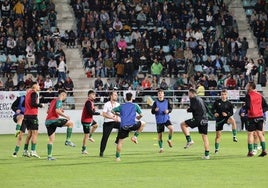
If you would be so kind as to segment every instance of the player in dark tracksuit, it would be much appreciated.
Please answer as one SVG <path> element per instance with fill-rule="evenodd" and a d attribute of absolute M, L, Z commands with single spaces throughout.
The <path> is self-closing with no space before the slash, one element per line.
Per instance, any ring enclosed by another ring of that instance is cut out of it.
<path fill-rule="evenodd" d="M 221 98 L 215 101 L 213 105 L 213 109 L 212 110 L 216 119 L 216 129 L 215 148 L 215 153 L 218 153 L 219 151 L 219 146 L 221 137 L 221 133 L 223 129 L 224 124 L 230 124 L 232 125 L 233 141 L 236 142 L 237 142 L 236 134 L 237 132 L 235 119 L 233 117 L 233 106 L 231 102 L 227 100 L 227 90 L 222 90 L 221 93 Z"/>
<path fill-rule="evenodd" d="M 207 109 L 204 102 L 201 98 L 196 95 L 196 90 L 194 89 L 189 89 L 188 95 L 190 99 L 190 106 L 187 110 L 187 112 L 191 112 L 193 117 L 181 123 L 181 128 L 186 138 L 187 142 L 184 148 L 186 149 L 188 148 L 194 143 L 190 136 L 190 133 L 188 127 L 193 128 L 197 127 L 199 132 L 202 136 L 202 138 L 204 145 L 205 152 L 203 157 L 201 158 L 206 159 L 210 159 L 209 152 L 209 141 L 207 136 L 208 122 Z"/>
<path fill-rule="evenodd" d="M 14 151 L 12 155 L 13 157 L 17 157 L 17 155 L 18 151 L 19 151 L 23 136 L 26 130 L 26 125 L 23 120 L 24 119 L 25 105 L 25 95 L 18 97 L 17 98 L 12 104 L 11 108 L 15 113 L 13 117 L 14 122 L 16 122 L 17 123 L 16 128 L 16 132 L 15 136 L 18 137 L 17 140 L 17 142 Z M 28 147 L 31 137 L 31 135 L 28 135 L 25 142 L 26 147 L 24 147 L 23 157 L 24 156 L 29 156 L 25 153 L 27 153 Z"/>

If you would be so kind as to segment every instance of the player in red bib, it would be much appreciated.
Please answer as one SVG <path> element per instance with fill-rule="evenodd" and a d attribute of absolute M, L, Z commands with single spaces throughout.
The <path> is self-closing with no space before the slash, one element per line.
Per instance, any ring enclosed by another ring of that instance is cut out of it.
<path fill-rule="evenodd" d="M 75 147 L 75 144 L 70 141 L 72 133 L 73 123 L 70 119 L 70 117 L 64 113 L 63 106 L 63 101 L 67 98 L 67 94 L 65 90 L 59 90 L 58 93 L 58 97 L 52 100 L 50 103 L 49 110 L 48 108 L 45 124 L 47 129 L 47 133 L 49 137 L 49 140 L 47 146 L 48 156 L 48 160 L 55 160 L 55 159 L 52 155 L 52 149 L 53 143 L 55 139 L 55 132 L 58 126 L 59 127 L 67 126 L 67 134 L 65 144 L 67 146 Z M 60 116 L 62 117 L 64 118 L 60 118 Z"/>

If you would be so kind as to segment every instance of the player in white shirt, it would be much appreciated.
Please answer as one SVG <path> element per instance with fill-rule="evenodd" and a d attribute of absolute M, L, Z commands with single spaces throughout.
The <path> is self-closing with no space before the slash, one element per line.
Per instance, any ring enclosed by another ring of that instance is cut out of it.
<path fill-rule="evenodd" d="M 116 91 L 112 91 L 109 96 L 110 98 L 110 100 L 104 104 L 103 110 L 103 114 L 102 114 L 104 118 L 103 129 L 103 133 L 100 146 L 100 151 L 99 156 L 102 157 L 103 157 L 104 150 L 105 150 L 108 139 L 113 128 L 119 129 L 120 127 L 120 117 L 112 113 L 112 109 L 120 105 L 117 101 L 118 97 L 118 95 Z M 117 142 L 117 137 L 116 140 Z"/>

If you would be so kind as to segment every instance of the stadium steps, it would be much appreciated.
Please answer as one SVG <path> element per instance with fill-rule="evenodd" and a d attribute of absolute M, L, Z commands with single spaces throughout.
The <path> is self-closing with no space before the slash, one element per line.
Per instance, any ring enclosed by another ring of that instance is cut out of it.
<path fill-rule="evenodd" d="M 246 37 L 249 44 L 249 48 L 247 54 L 248 57 L 257 60 L 259 57 L 257 45 L 257 41 L 251 30 L 250 26 L 248 22 L 244 8 L 241 0 L 232 0 L 229 5 L 229 9 L 235 20 L 238 27 L 239 35 L 240 38 Z"/>
<path fill-rule="evenodd" d="M 69 75 L 73 81 L 75 89 L 76 90 L 86 90 L 90 87 L 89 86 L 88 78 L 86 77 L 82 62 L 82 58 L 81 51 L 78 47 L 76 48 L 67 48 L 64 45 L 63 49 L 66 55 L 66 59 L 67 65 L 69 71 Z M 67 0 L 57 0 L 55 2 L 57 14 L 57 24 L 60 31 L 62 33 L 66 30 L 70 31 L 71 30 L 76 31 L 76 22 L 74 14 L 72 8 L 69 3 L 71 1 Z M 76 109 L 81 109 L 83 105 L 82 105 L 87 97 L 85 92 L 74 92 L 75 103 L 76 105 Z"/>
<path fill-rule="evenodd" d="M 57 24 L 61 32 L 65 31 L 66 30 L 72 30 L 76 31 L 76 24 L 74 15 L 73 10 L 69 3 L 70 0 L 56 0 L 58 1 L 54 1 L 56 6 L 57 18 Z"/>

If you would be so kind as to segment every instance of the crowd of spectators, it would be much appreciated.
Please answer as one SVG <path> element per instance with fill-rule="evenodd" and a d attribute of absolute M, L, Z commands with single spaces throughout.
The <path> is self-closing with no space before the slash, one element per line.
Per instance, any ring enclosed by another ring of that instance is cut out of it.
<path fill-rule="evenodd" d="M 248 44 L 247 38 L 239 35 L 237 24 L 226 4 L 222 1 L 205 0 L 201 1 L 179 0 L 122 0 L 118 1 L 106 0 L 102 1 L 96 0 L 70 0 L 77 22 L 77 33 L 78 45 L 81 45 L 85 69 L 88 76 L 94 78 L 115 77 L 114 87 L 120 89 L 154 89 L 158 88 L 171 89 L 186 89 L 190 87 L 204 87 L 205 90 L 226 88 L 231 89 L 243 89 L 248 81 L 253 80 L 257 76 L 259 85 L 266 86 L 266 66 L 263 59 L 255 61 L 247 56 Z M 161 77 L 172 77 L 177 81 L 169 87 L 165 85 L 165 79 L 160 80 Z M 201 94 L 212 95 L 214 92 L 201 92 Z M 94 88 L 98 90 L 105 90 L 104 86 Z M 138 73 L 145 74 L 141 81 Z M 144 86 L 145 81 L 151 83 Z"/>
<path fill-rule="evenodd" d="M 53 0 L 0 0 L 0 74 L 1 72 L 0 87 L 1 90 L 18 90 L 23 85 L 27 86 L 29 81 L 33 80 L 39 82 L 42 90 L 51 90 L 50 87 L 56 89 L 60 85 L 64 86 L 67 81 L 65 53 L 62 48 L 64 44 L 73 45 L 71 40 L 64 38 L 57 27 L 57 14 Z M 49 76 L 56 83 L 50 83 L 49 87 L 43 84 Z M 15 73 L 17 76 L 17 80 L 13 80 Z"/>
<path fill-rule="evenodd" d="M 254 13 L 249 18 L 254 34 L 257 38 L 260 52 L 263 57 L 256 61 L 247 56 L 248 43 L 247 38 L 239 35 L 236 22 L 224 1 L 208 0 L 197 1 L 183 0 L 122 0 L 118 1 L 108 0 L 69 0 L 73 9 L 77 24 L 77 30 L 64 31 L 62 34 L 57 27 L 57 15 L 54 2 L 50 0 L 1 0 L 0 4 L 1 8 L 0 29 L 0 59 L 2 76 L 7 78 L 5 83 L 0 82 L 0 88 L 7 90 L 17 89 L 22 81 L 26 84 L 25 75 L 32 73 L 44 78 L 56 78 L 57 83 L 52 84 L 52 88 L 62 87 L 68 79 L 66 75 L 66 63 L 65 54 L 62 48 L 63 43 L 71 49 L 80 44 L 85 69 L 89 78 L 112 78 L 107 81 L 106 86 L 96 87 L 96 90 L 116 89 L 149 90 L 160 88 L 164 89 L 181 90 L 191 87 L 197 88 L 200 95 L 216 95 L 208 90 L 227 88 L 228 89 L 244 89 L 247 82 L 255 77 L 262 86 L 266 86 L 266 69 L 268 58 L 268 50 L 266 39 L 267 31 L 266 27 L 267 17 L 265 4 L 260 0 L 254 5 Z M 18 75 L 17 86 L 14 85 L 12 77 L 14 73 Z M 170 84 L 166 83 L 165 77 L 174 78 L 175 82 Z M 144 78 L 139 77 L 143 74 Z"/>

